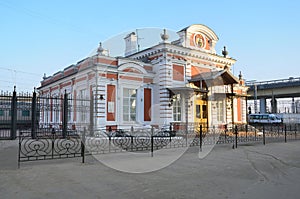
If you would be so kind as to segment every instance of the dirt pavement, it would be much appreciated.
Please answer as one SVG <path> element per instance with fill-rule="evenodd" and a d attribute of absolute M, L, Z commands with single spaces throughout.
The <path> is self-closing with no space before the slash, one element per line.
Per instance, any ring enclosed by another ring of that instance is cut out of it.
<path fill-rule="evenodd" d="M 80 158 L 22 163 L 20 169 L 16 169 L 16 143 L 2 144 L 0 154 L 0 199 L 13 198 L 87 198 L 120 198 L 124 199 L 145 198 L 231 198 L 241 199 L 246 198 L 270 198 L 274 199 L 281 198 L 299 198 L 300 176 L 300 141 L 295 141 L 286 143 L 272 143 L 265 145 L 260 144 L 241 146 L 233 150 L 230 145 L 218 145 L 204 159 L 198 159 L 198 147 L 190 148 L 182 157 L 170 165 L 160 170 L 147 173 L 136 174 L 121 172 L 110 168 L 100 163 L 90 156 L 86 160 L 85 164 L 80 163 Z"/>

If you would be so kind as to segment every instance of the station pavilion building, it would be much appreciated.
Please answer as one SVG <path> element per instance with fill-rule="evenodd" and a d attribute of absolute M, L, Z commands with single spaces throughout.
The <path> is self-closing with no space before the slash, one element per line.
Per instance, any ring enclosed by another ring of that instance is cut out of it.
<path fill-rule="evenodd" d="M 220 127 L 226 125 L 246 123 L 246 96 L 248 88 L 244 86 L 244 81 L 241 74 L 236 78 L 230 71 L 236 60 L 229 57 L 225 47 L 221 55 L 216 54 L 215 46 L 218 41 L 217 35 L 208 26 L 196 24 L 178 31 L 179 39 L 170 42 L 168 33 L 164 30 L 161 35 L 161 41 L 155 45 L 141 51 L 137 51 L 137 36 L 134 31 L 125 37 L 125 52 L 123 57 L 113 57 L 108 55 L 108 50 L 104 49 L 100 43 L 97 53 L 48 77 L 44 77 L 38 90 L 40 96 L 50 97 L 50 106 L 53 97 L 62 97 L 66 92 L 74 108 L 68 118 L 68 122 L 72 124 L 73 128 L 82 124 L 92 123 L 94 129 L 120 129 L 144 127 L 145 125 L 160 128 L 171 123 L 175 127 L 182 124 L 212 126 Z M 52 124 L 61 122 L 62 114 L 53 114 L 51 107 L 48 112 L 41 113 L 41 122 Z M 77 112 L 75 108 L 78 103 L 78 99 L 88 100 L 93 104 L 90 113 Z"/>

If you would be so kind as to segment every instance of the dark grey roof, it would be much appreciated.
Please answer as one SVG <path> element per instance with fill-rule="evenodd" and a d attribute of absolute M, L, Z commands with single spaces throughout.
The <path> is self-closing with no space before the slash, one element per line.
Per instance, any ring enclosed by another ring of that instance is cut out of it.
<path fill-rule="evenodd" d="M 198 75 L 193 77 L 189 82 L 203 81 L 203 80 L 209 85 L 221 85 L 236 84 L 239 82 L 238 80 L 230 71 L 226 70 L 223 70 L 219 71 L 213 71 L 209 72 L 201 73 Z"/>

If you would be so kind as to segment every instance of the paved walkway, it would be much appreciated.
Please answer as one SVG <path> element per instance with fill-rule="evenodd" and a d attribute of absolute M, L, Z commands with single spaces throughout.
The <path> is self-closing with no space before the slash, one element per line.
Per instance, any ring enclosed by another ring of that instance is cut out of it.
<path fill-rule="evenodd" d="M 16 142 L 11 142 L 0 145 L 0 199 L 23 198 L 52 198 L 56 199 L 63 198 L 120 198 L 124 199 L 145 198 L 210 198 L 214 199 L 223 198 L 238 199 L 247 198 L 283 198 L 287 199 L 294 198 L 299 198 L 300 172 L 300 142 L 296 141 L 285 143 L 272 143 L 265 145 L 260 144 L 241 146 L 233 150 L 230 145 L 217 145 L 209 155 L 202 159 L 198 159 L 198 147 L 192 147 L 182 157 L 170 165 L 160 170 L 148 173 L 136 174 L 121 172 L 105 166 L 89 156 L 84 164 L 80 163 L 80 158 L 22 163 L 20 169 L 16 169 Z"/>

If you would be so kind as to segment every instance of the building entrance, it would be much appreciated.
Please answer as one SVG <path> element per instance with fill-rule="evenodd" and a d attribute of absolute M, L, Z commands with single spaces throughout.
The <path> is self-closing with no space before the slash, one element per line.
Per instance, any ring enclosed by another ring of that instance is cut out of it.
<path fill-rule="evenodd" d="M 208 108 L 207 104 L 208 104 L 206 99 L 202 99 L 204 98 L 200 96 L 202 95 L 196 95 L 195 98 L 194 103 L 195 101 L 194 110 L 194 121 L 198 127 L 201 125 L 202 125 L 203 129 L 207 128 L 208 120 Z"/>

